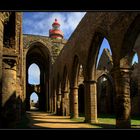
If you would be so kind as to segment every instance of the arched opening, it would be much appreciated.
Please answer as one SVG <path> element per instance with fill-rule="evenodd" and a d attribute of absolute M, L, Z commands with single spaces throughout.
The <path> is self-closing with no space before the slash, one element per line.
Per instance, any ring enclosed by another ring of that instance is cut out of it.
<path fill-rule="evenodd" d="M 40 69 L 37 64 L 34 63 L 30 65 L 28 69 L 28 83 L 34 85 L 39 85 L 40 83 Z"/>
<path fill-rule="evenodd" d="M 39 108 L 39 99 L 38 95 L 34 92 L 30 95 L 30 110 L 38 110 Z"/>
<path fill-rule="evenodd" d="M 78 107 L 79 117 L 85 117 L 85 101 L 84 103 L 85 93 L 84 81 L 83 66 L 81 65 L 79 65 L 78 76 Z"/>
<path fill-rule="evenodd" d="M 79 115 L 78 110 L 78 81 L 79 69 L 80 65 L 79 63 L 79 59 L 77 55 L 75 55 L 73 61 L 71 74 L 70 87 L 70 112 L 71 118 L 78 118 Z"/>
<path fill-rule="evenodd" d="M 130 91 L 131 107 L 131 115 L 132 119 L 134 117 L 136 117 L 140 115 L 140 111 L 139 104 L 140 106 L 139 101 L 140 99 L 138 97 L 138 82 L 139 68 L 138 55 L 135 51 L 132 58 L 132 60 L 131 64 L 132 70 L 130 78 Z"/>
<path fill-rule="evenodd" d="M 113 90 L 112 83 L 107 76 L 102 73 L 104 73 L 110 76 L 111 78 L 111 71 L 113 67 L 112 53 L 111 50 L 108 40 L 105 38 L 104 37 L 100 47 L 97 59 L 96 66 L 96 76 L 100 78 L 97 79 L 97 110 L 98 116 L 102 116 L 104 114 L 111 115 L 114 111 L 114 101 L 113 97 L 114 95 Z"/>
<path fill-rule="evenodd" d="M 113 90 L 112 83 L 106 75 L 103 75 L 97 79 L 97 106 L 98 116 L 107 115 L 112 115 L 114 112 L 114 99 Z"/>
<path fill-rule="evenodd" d="M 79 113 L 79 117 L 85 117 L 85 101 L 83 100 L 85 100 L 84 96 L 85 92 L 84 84 L 80 84 L 78 87 L 78 105 Z"/>
<path fill-rule="evenodd" d="M 138 63 L 138 55 L 139 54 L 135 53 L 132 60 L 132 65 L 134 65 Z"/>
<path fill-rule="evenodd" d="M 98 81 L 97 79 L 104 74 L 110 76 L 108 77 L 112 77 L 111 84 L 113 87 L 113 93 L 114 91 L 114 82 L 112 72 L 114 56 L 114 54 L 110 45 L 108 41 L 103 35 L 99 33 L 95 33 L 91 44 L 92 44 L 89 50 L 87 65 L 86 70 L 86 75 L 87 83 L 85 80 L 86 86 L 85 91 L 90 93 L 87 93 L 85 94 L 89 96 L 86 96 L 86 105 L 87 103 L 86 112 L 91 112 L 90 113 L 89 115 L 86 113 L 86 118 L 85 118 L 87 122 L 91 122 L 96 123 L 102 121 L 104 122 L 102 123 L 107 123 L 107 119 L 101 119 L 105 117 L 106 116 L 103 116 L 99 115 L 99 113 L 98 108 L 101 103 L 97 95 L 101 94 L 97 92 L 99 92 L 100 91 L 98 87 L 99 85 L 98 86 L 99 82 L 101 85 L 101 81 L 106 81 L 106 78 L 101 79 Z M 108 114 L 106 117 L 112 119 L 112 115 Z M 112 121 L 114 125 L 115 124 L 115 120 L 114 117 Z M 90 108 L 88 106 L 89 106 L 93 109 L 88 109 Z M 101 90 L 107 90 L 105 89 L 101 88 L 103 89 Z M 113 94 L 114 96 L 114 93 Z M 102 108 L 103 110 L 103 107 Z"/>
<path fill-rule="evenodd" d="M 8 21 L 5 22 L 4 27 L 3 41 L 4 47 L 9 48 L 15 48 L 15 37 L 16 33 L 15 24 L 15 12 L 14 12 L 10 14 Z"/>
<path fill-rule="evenodd" d="M 98 70 L 107 71 L 105 70 L 110 71 L 111 71 L 111 70 L 113 66 L 112 54 L 111 49 L 109 43 L 106 38 L 103 38 L 103 40 L 99 49 L 96 63 L 96 69 Z"/>
<path fill-rule="evenodd" d="M 64 67 L 63 73 L 62 86 L 61 85 L 62 91 L 62 98 L 63 102 L 62 107 L 63 116 L 69 116 L 70 114 L 70 85 L 69 80 L 68 73 L 66 65 Z"/>
<path fill-rule="evenodd" d="M 85 119 L 85 103 L 83 98 L 85 98 L 85 97 L 84 93 L 85 95 L 84 89 L 79 85 L 83 84 L 81 85 L 84 85 L 84 70 L 82 64 L 80 64 L 79 59 L 77 55 L 76 54 L 73 60 L 72 70 L 71 85 L 71 93 L 70 91 L 71 95 L 70 94 L 71 98 L 71 118 L 73 118 L 84 117 L 83 120 Z M 80 106 L 80 111 L 79 109 Z M 80 90 L 79 88 L 80 87 Z"/>
<path fill-rule="evenodd" d="M 50 111 L 50 96 L 49 89 L 50 85 L 49 83 L 50 63 L 50 54 L 48 48 L 43 44 L 39 42 L 33 42 L 29 47 L 26 56 L 26 110 L 30 110 L 30 93 L 35 92 L 36 92 L 39 98 L 39 109 L 37 110 L 44 111 Z"/>

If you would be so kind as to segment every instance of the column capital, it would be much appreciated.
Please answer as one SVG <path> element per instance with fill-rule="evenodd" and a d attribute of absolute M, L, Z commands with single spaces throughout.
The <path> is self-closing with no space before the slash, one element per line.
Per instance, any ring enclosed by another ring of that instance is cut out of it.
<path fill-rule="evenodd" d="M 3 23 L 7 23 L 5 22 L 9 21 L 9 19 L 11 12 L 1 12 L 1 19 L 0 19 Z"/>
<path fill-rule="evenodd" d="M 12 67 L 16 66 L 17 62 L 17 60 L 13 58 L 3 58 L 3 62 L 8 65 L 6 66 L 9 67 L 10 65 L 10 68 L 14 68 Z"/>

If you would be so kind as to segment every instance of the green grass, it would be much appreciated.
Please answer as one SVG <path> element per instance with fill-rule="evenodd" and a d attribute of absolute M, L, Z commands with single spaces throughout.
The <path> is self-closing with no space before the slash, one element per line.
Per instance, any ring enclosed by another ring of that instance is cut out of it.
<path fill-rule="evenodd" d="M 133 116 L 131 119 L 131 128 L 140 128 L 140 116 Z"/>
<path fill-rule="evenodd" d="M 98 115 L 98 123 L 95 124 L 95 123 L 91 125 L 94 125 L 96 129 L 97 128 L 111 128 L 112 129 L 116 127 L 115 125 L 116 123 L 115 115 L 114 115 L 100 114 L 102 115 Z M 131 120 L 131 128 L 140 128 L 140 116 L 136 116 L 138 117 L 132 117 Z M 71 120 L 79 122 L 84 122 L 84 117 L 78 117 L 80 118 L 72 119 Z"/>
<path fill-rule="evenodd" d="M 84 117 L 81 117 L 77 118 L 71 118 L 72 121 L 80 122 L 84 122 Z"/>

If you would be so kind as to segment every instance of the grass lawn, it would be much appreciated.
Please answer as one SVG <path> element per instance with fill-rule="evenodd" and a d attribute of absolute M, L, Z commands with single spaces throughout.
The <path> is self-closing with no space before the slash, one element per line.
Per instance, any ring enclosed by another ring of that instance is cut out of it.
<path fill-rule="evenodd" d="M 103 115 L 99 115 L 98 118 L 98 123 L 96 124 L 91 124 L 96 126 L 94 127 L 96 128 L 111 128 L 111 129 L 115 128 L 116 118 L 115 120 L 115 115 L 111 115 L 101 114 Z M 131 120 L 131 128 L 140 128 L 140 116 L 136 117 L 132 117 Z M 80 117 L 76 119 L 71 119 L 71 120 L 79 122 L 84 122 L 84 117 Z"/>

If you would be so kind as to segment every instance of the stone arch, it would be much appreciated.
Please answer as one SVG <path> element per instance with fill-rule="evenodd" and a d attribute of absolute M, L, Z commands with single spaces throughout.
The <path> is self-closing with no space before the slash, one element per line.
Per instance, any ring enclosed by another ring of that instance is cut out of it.
<path fill-rule="evenodd" d="M 78 79 L 79 65 L 80 67 L 79 61 L 79 57 L 76 55 L 74 55 L 74 56 L 71 69 L 71 73 L 70 86 L 70 112 L 71 118 L 78 118 Z"/>
<path fill-rule="evenodd" d="M 67 83 L 69 78 L 68 77 L 67 67 L 68 66 L 64 65 L 63 73 L 62 84 L 62 89 L 65 90 L 65 89 L 68 90 L 68 89 L 65 88 L 67 88 L 67 84 L 69 83 Z"/>
<path fill-rule="evenodd" d="M 69 111 L 70 109 L 69 104 L 70 106 L 69 100 L 70 102 L 69 96 L 70 90 L 69 92 L 70 86 L 69 78 L 68 74 L 67 67 L 68 66 L 64 65 L 63 73 L 62 84 L 61 89 L 62 87 L 62 114 L 66 116 L 68 116 L 70 112 Z"/>
<path fill-rule="evenodd" d="M 140 25 L 139 27 L 140 23 L 140 15 L 137 15 L 128 28 L 126 33 L 125 34 L 121 48 L 121 53 L 120 57 L 122 58 L 129 54 L 129 55 L 133 55 L 131 54 L 133 51 L 133 49 L 137 38 L 140 33 Z"/>
<path fill-rule="evenodd" d="M 109 42 L 108 37 L 104 36 L 104 34 L 97 32 L 96 32 L 93 37 L 91 44 L 91 46 L 89 48 L 87 63 L 86 72 L 87 79 L 92 80 L 96 80 L 96 64 L 98 55 L 100 48 L 101 45 L 104 38 L 106 38 L 110 46 L 110 47 L 112 54 L 112 60 L 114 57 L 113 48 L 111 46 Z"/>
<path fill-rule="evenodd" d="M 28 83 L 31 84 L 39 84 L 40 83 L 40 70 L 39 66 L 35 63 L 33 63 L 29 66 L 28 73 Z M 31 77 L 32 79 L 31 75 L 33 71 L 32 72 L 33 67 L 34 65 L 36 69 L 39 73 L 37 73 L 37 76 L 36 81 L 35 81 L 31 83 Z"/>
<path fill-rule="evenodd" d="M 25 54 L 25 63 L 26 65 L 24 69 L 25 69 L 26 77 L 25 79 L 26 83 L 26 105 L 27 111 L 29 107 L 29 103 L 28 86 L 29 86 L 28 81 L 27 83 L 28 77 L 27 70 L 32 63 L 36 63 L 39 66 L 40 70 L 40 100 L 40 106 L 39 110 L 49 111 L 50 107 L 49 100 L 49 84 L 50 63 L 50 53 L 48 47 L 43 44 L 39 42 L 35 42 L 31 44 L 30 43 L 30 47 L 29 45 L 28 48 Z"/>
<path fill-rule="evenodd" d="M 78 75 L 80 63 L 79 62 L 79 57 L 76 55 L 75 54 L 73 61 L 71 71 L 71 78 L 70 85 L 73 86 L 77 86 L 78 82 Z"/>
<path fill-rule="evenodd" d="M 131 126 L 131 120 L 130 116 L 131 112 L 131 108 L 130 89 L 130 76 L 132 71 L 131 66 L 132 58 L 134 54 L 134 49 L 136 50 L 137 46 L 135 49 L 135 44 L 140 32 L 140 26 L 139 28 L 140 22 L 140 15 L 138 15 L 134 17 L 134 18 L 127 29 L 124 35 L 120 48 L 120 57 L 118 58 L 118 62 L 119 62 L 115 71 L 115 75 L 114 73 L 115 78 L 116 96 L 116 127 L 123 128 L 130 128 Z"/>
<path fill-rule="evenodd" d="M 140 61 L 139 63 L 140 55 L 140 15 L 137 15 L 132 21 L 130 25 L 127 30 L 126 34 L 125 34 L 123 42 L 121 48 L 122 52 L 120 58 L 120 67 L 124 68 L 124 67 L 128 69 L 126 70 L 130 73 L 128 77 L 129 97 L 130 98 L 129 100 L 130 104 L 128 104 L 130 109 L 129 114 L 129 120 L 131 115 L 131 119 L 135 114 L 136 116 L 140 114 L 140 95 L 139 97 L 140 89 L 140 78 L 139 74 L 140 68 Z M 138 57 L 138 64 L 134 65 L 132 65 L 132 60 L 135 53 L 137 53 Z M 130 120 L 129 123 L 131 123 Z"/>
<path fill-rule="evenodd" d="M 38 110 L 39 108 L 39 96 L 37 92 L 33 92 L 31 93 L 30 94 L 30 110 Z M 36 94 L 36 95 L 38 98 L 37 102 L 32 102 L 31 98 L 32 94 Z"/>
<path fill-rule="evenodd" d="M 85 89 L 86 94 L 85 99 L 86 108 L 85 109 L 85 120 L 86 122 L 90 122 L 97 123 L 98 122 L 97 117 L 97 83 L 96 64 L 98 56 L 99 51 L 102 43 L 103 39 L 106 38 L 109 44 L 110 45 L 108 38 L 110 37 L 104 35 L 107 35 L 107 33 L 106 34 L 104 30 L 103 34 L 102 32 L 95 32 L 93 38 L 91 42 L 91 46 L 89 48 L 87 61 L 86 66 Z M 112 54 L 112 60 L 114 57 L 113 48 L 110 46 L 110 47 Z"/>

